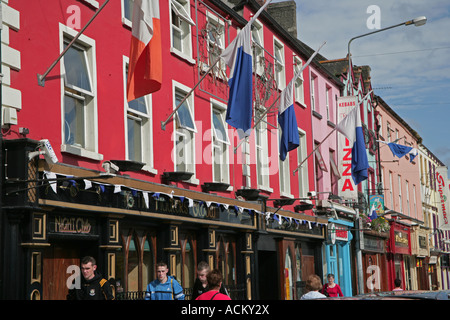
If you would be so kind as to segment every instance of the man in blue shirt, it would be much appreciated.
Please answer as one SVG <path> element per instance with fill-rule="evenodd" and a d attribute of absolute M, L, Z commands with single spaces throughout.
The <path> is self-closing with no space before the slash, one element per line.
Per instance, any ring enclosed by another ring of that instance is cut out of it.
<path fill-rule="evenodd" d="M 156 279 L 148 284 L 145 297 L 145 300 L 184 300 L 185 298 L 182 287 L 175 278 L 171 276 L 167 276 L 168 268 L 166 263 L 161 262 L 157 264 L 157 279 Z"/>

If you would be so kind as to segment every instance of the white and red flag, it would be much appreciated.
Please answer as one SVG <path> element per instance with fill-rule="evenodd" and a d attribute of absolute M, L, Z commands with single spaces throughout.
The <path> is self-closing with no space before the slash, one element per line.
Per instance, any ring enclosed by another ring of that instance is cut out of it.
<path fill-rule="evenodd" d="M 134 0 L 132 23 L 132 32 L 127 83 L 127 102 L 156 91 L 160 89 L 162 81 L 162 61 L 161 38 L 159 0 Z"/>

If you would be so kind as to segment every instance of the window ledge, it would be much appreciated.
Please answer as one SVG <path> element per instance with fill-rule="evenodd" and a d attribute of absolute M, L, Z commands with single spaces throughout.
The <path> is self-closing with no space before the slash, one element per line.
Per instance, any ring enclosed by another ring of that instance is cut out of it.
<path fill-rule="evenodd" d="M 82 157 L 88 158 L 94 160 L 100 161 L 103 160 L 103 155 L 96 152 L 90 151 L 83 148 L 72 146 L 73 145 L 62 144 L 61 147 L 61 152 L 69 153 L 75 155 Z"/>
<path fill-rule="evenodd" d="M 196 60 L 189 56 L 172 47 L 171 46 L 170 51 L 171 53 L 175 55 L 189 63 L 193 65 L 194 65 L 196 64 Z"/>
<path fill-rule="evenodd" d="M 144 165 L 141 170 L 149 173 L 152 174 L 156 175 L 158 172 L 158 170 L 148 165 Z"/>
<path fill-rule="evenodd" d="M 293 198 L 295 197 L 291 194 L 286 192 L 280 191 L 280 196 L 288 198 Z"/>
<path fill-rule="evenodd" d="M 271 188 L 267 186 L 258 185 L 258 189 L 261 189 L 259 190 L 265 191 L 271 193 L 273 192 L 273 188 Z"/>

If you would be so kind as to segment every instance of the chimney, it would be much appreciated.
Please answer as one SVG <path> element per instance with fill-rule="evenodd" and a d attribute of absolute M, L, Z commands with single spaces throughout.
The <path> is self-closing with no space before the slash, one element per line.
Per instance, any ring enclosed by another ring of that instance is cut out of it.
<path fill-rule="evenodd" d="M 267 11 L 277 22 L 279 24 L 289 33 L 292 37 L 297 38 L 296 6 L 296 2 L 294 0 L 285 1 L 276 3 L 272 3 L 267 7 Z"/>

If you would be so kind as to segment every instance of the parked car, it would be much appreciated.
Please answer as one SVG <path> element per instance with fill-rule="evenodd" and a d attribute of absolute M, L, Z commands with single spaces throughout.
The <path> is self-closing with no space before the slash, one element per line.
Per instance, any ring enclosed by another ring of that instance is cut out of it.
<path fill-rule="evenodd" d="M 406 290 L 402 291 L 396 291 L 380 292 L 376 292 L 358 295 L 351 297 L 328 298 L 326 299 L 341 300 L 450 300 L 450 290 L 439 290 L 435 291 L 417 290 Z"/>

